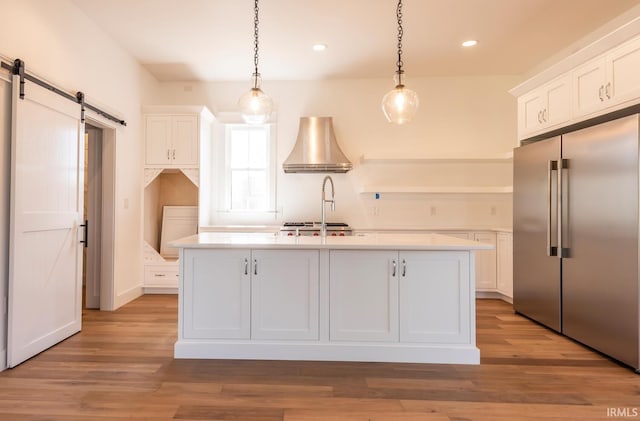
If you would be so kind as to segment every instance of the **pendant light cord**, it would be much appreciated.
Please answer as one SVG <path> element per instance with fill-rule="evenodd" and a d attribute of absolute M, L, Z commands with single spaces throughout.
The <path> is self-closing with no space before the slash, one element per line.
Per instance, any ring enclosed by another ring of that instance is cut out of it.
<path fill-rule="evenodd" d="M 255 0 L 254 7 L 254 75 L 253 73 L 254 81 L 254 89 L 258 89 L 258 79 L 260 75 L 258 71 L 258 63 L 259 41 L 259 31 L 258 33 L 259 15 L 258 0 Z"/>
<path fill-rule="evenodd" d="M 398 81 L 397 86 L 402 87 L 403 86 L 402 81 L 402 75 L 404 72 L 402 68 L 403 67 L 402 54 L 402 39 L 403 35 L 402 16 L 402 0 L 399 0 L 398 3 L 396 12 L 398 27 L 398 35 L 397 52 L 398 56 L 397 63 L 397 69 L 396 73 L 398 76 Z"/>

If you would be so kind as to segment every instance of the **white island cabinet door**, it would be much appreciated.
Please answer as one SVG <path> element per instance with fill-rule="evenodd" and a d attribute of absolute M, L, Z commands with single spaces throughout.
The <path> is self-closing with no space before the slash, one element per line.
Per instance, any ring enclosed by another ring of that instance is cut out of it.
<path fill-rule="evenodd" d="M 470 304 L 475 297 L 470 290 L 470 253 L 454 251 L 434 251 L 428 252 L 409 251 L 400 253 L 399 287 L 400 299 L 400 342 L 456 343 L 471 343 L 471 323 Z"/>
<path fill-rule="evenodd" d="M 340 250 L 331 250 L 330 255 L 330 341 L 378 341 L 395 342 L 399 341 L 398 326 L 398 253 L 394 251 Z"/>
<path fill-rule="evenodd" d="M 302 340 L 319 340 L 319 250 L 252 250 L 252 288 L 251 339 Z"/>
<path fill-rule="evenodd" d="M 185 249 L 183 267 L 183 298 L 182 309 L 184 316 L 183 337 L 189 339 L 250 339 L 250 262 L 251 252 L 247 249 L 214 250 L 210 249 Z"/>

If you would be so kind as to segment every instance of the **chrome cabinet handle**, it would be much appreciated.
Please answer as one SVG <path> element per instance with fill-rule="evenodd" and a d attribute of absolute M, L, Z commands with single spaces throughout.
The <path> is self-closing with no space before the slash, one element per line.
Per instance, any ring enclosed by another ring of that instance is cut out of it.
<path fill-rule="evenodd" d="M 176 157 L 176 152 L 174 148 L 172 151 L 172 159 L 174 159 L 175 161 Z"/>
<path fill-rule="evenodd" d="M 542 111 L 541 109 L 538 113 L 538 122 L 541 123 L 542 123 Z"/>
<path fill-rule="evenodd" d="M 558 164 L 558 235 L 557 254 L 558 258 L 568 258 L 570 250 L 568 247 L 565 247 L 565 232 L 569 227 L 568 211 L 567 206 L 563 206 L 563 199 L 569 196 L 569 159 L 562 159 Z"/>
<path fill-rule="evenodd" d="M 244 275 L 248 275 L 248 260 L 246 257 L 244 260 Z"/>
<path fill-rule="evenodd" d="M 157 273 L 153 275 L 156 277 L 164 277 L 167 275 L 163 274 L 161 274 Z"/>
<path fill-rule="evenodd" d="M 393 266 L 392 277 L 395 277 L 396 275 L 396 270 L 397 264 L 395 259 L 394 258 L 392 262 Z"/>
<path fill-rule="evenodd" d="M 542 118 L 543 122 L 547 122 L 547 109 L 543 109 L 542 112 Z"/>
<path fill-rule="evenodd" d="M 168 160 L 172 159 L 170 157 L 170 151 L 172 150 L 168 149 L 167 150 L 167 160 Z"/>
<path fill-rule="evenodd" d="M 601 101 L 602 102 L 604 101 L 603 90 L 604 90 L 604 86 L 602 84 L 599 89 L 599 98 Z"/>
<path fill-rule="evenodd" d="M 406 277 L 406 261 L 404 258 L 402 262 L 403 264 L 403 271 L 402 276 L 405 277 Z"/>
<path fill-rule="evenodd" d="M 605 89 L 606 98 L 611 99 L 611 82 L 608 82 Z"/>
<path fill-rule="evenodd" d="M 257 259 L 254 259 L 254 275 L 257 275 L 258 273 L 258 268 Z"/>
<path fill-rule="evenodd" d="M 553 235 L 552 228 L 553 204 L 552 193 L 552 175 L 553 171 L 557 171 L 558 167 L 557 164 L 559 163 L 555 160 L 548 161 L 547 184 L 547 211 L 548 209 L 547 218 L 547 245 L 546 249 L 547 256 L 557 256 L 557 247 L 552 245 L 552 239 Z"/>

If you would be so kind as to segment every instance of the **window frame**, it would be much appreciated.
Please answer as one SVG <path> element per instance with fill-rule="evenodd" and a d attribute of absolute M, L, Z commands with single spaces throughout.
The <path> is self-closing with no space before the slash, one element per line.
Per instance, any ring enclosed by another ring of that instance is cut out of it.
<path fill-rule="evenodd" d="M 212 222 L 217 225 L 246 224 L 266 223 L 273 222 L 277 219 L 277 188 L 276 184 L 277 176 L 276 162 L 277 158 L 276 125 L 273 121 L 260 125 L 250 125 L 243 122 L 239 117 L 220 123 L 219 135 L 217 141 L 216 153 L 213 160 L 217 169 L 217 179 L 212 183 L 213 197 L 217 198 Z M 267 209 L 259 210 L 233 209 L 231 202 L 231 149 L 229 145 L 232 131 L 243 127 L 253 131 L 263 127 L 267 132 L 267 161 L 265 171 L 267 179 Z"/>

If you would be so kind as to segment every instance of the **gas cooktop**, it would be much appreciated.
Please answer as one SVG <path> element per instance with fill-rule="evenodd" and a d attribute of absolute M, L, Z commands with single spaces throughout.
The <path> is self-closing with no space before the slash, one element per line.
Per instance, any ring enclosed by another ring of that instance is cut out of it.
<path fill-rule="evenodd" d="M 280 230 L 283 235 L 292 236 L 319 236 L 321 229 L 321 222 L 285 222 Z M 348 224 L 341 222 L 326 222 L 327 230 L 327 235 L 334 236 L 347 236 L 352 235 L 352 231 Z"/>

